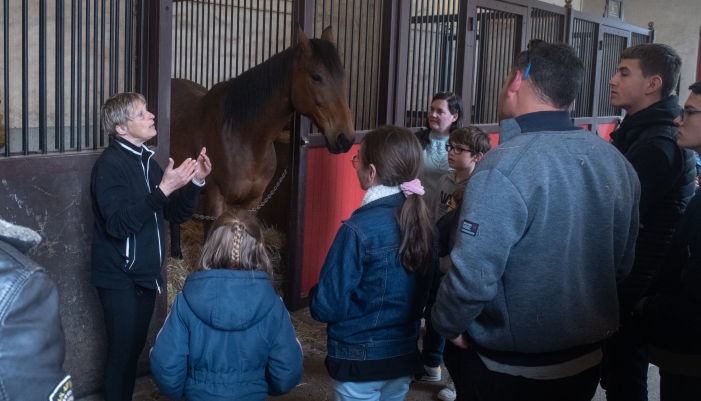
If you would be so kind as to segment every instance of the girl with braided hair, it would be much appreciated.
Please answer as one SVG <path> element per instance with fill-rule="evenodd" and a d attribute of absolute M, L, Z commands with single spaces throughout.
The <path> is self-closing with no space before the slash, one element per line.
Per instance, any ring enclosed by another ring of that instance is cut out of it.
<path fill-rule="evenodd" d="M 170 314 L 158 336 L 150 357 L 153 378 L 163 393 L 172 399 L 179 399 L 184 395 L 187 400 L 228 400 L 232 399 L 265 400 L 267 395 L 279 395 L 289 392 L 301 380 L 303 356 L 287 311 L 282 301 L 271 285 L 273 270 L 265 252 L 262 231 L 256 219 L 245 210 L 228 210 L 216 220 L 205 243 L 199 263 L 199 271 L 188 277 L 181 293 L 177 295 Z"/>
<path fill-rule="evenodd" d="M 418 139 L 406 128 L 385 126 L 366 133 L 357 156 L 352 159 L 361 188 L 367 191 L 361 205 L 341 226 L 328 253 L 320 274 L 319 283 L 309 292 L 311 317 L 327 324 L 327 350 L 326 367 L 334 383 L 335 400 L 403 400 L 413 375 L 424 373 L 422 358 L 417 347 L 421 317 L 433 282 L 437 282 L 438 262 L 436 235 L 422 196 L 424 191 L 417 177 L 423 164 L 422 150 Z"/>

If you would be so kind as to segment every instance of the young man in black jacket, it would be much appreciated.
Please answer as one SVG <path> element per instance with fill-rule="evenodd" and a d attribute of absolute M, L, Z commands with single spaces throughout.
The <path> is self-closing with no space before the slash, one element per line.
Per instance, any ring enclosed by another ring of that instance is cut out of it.
<path fill-rule="evenodd" d="M 108 350 L 104 376 L 105 401 L 131 400 L 134 387 L 138 358 L 144 347 L 157 293 L 161 293 L 162 279 L 160 273 L 166 255 L 164 219 L 176 223 L 183 223 L 191 217 L 197 203 L 199 191 L 212 167 L 204 148 L 196 159 L 187 159 L 176 169 L 171 158 L 165 172 L 152 158 L 153 152 L 144 143 L 156 136 L 153 114 L 147 111 L 144 97 L 136 93 L 119 93 L 107 100 L 101 110 L 103 127 L 112 139 L 95 164 L 91 176 L 91 196 L 94 219 L 92 246 L 92 283 L 97 287 L 104 313 L 108 344 Z"/>
<path fill-rule="evenodd" d="M 701 224 L 701 197 L 696 196 L 691 201 L 670 245 L 662 267 L 652 281 L 645 297 L 637 302 L 636 317 L 648 341 L 650 362 L 658 366 L 660 371 L 660 401 L 679 400 L 701 400 L 701 316 Z M 692 91 L 680 116 L 675 120 L 678 125 L 678 145 L 701 153 L 701 80 L 690 87 Z"/>
<path fill-rule="evenodd" d="M 642 44 L 625 49 L 616 74 L 609 81 L 611 88 L 611 105 L 625 110 L 627 114 L 618 129 L 611 134 L 612 144 L 622 152 L 637 172 L 641 184 L 640 213 L 640 229 L 636 244 L 635 260 L 631 273 L 618 287 L 621 321 L 619 332 L 604 342 L 604 368 L 602 372 L 602 385 L 606 390 L 608 400 L 647 400 L 647 346 L 630 323 L 635 303 L 643 293 L 658 270 L 676 228 L 694 192 L 695 162 L 693 152 L 683 150 L 676 144 L 677 130 L 674 120 L 679 114 L 678 97 L 672 93 L 679 79 L 681 59 L 670 46 L 659 44 Z"/>

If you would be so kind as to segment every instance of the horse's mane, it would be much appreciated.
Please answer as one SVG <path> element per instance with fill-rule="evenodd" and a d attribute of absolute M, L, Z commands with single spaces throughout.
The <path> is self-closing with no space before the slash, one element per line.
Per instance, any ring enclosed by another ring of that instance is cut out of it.
<path fill-rule="evenodd" d="M 226 94 L 222 116 L 224 125 L 238 131 L 242 130 L 251 120 L 265 115 L 264 110 L 260 110 L 277 89 L 284 84 L 289 77 L 288 70 L 292 64 L 299 48 L 295 45 L 273 56 L 264 62 L 221 84 Z M 336 77 L 344 74 L 343 66 L 334 43 L 319 39 L 310 39 L 314 60 L 320 61 L 330 75 Z"/>

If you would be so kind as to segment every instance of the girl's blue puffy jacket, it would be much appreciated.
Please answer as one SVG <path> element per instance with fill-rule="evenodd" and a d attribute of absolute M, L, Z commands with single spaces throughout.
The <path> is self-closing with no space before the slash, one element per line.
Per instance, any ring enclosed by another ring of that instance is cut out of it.
<path fill-rule="evenodd" d="M 301 380 L 303 356 L 287 311 L 281 299 L 276 295 L 265 272 L 258 271 L 211 270 L 194 273 L 187 278 L 182 293 L 177 295 L 171 312 L 158 336 L 150 357 L 151 368 L 154 380 L 167 396 L 178 399 L 185 395 L 186 400 L 265 400 L 267 395 L 279 395 L 289 392 Z"/>

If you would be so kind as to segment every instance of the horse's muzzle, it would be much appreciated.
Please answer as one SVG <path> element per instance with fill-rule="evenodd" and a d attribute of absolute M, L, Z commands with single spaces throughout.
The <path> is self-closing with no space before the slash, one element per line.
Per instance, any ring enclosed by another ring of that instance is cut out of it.
<path fill-rule="evenodd" d="M 327 148 L 330 153 L 334 154 L 347 153 L 353 145 L 353 141 L 350 141 L 344 133 L 342 133 L 337 136 L 335 147 L 331 143 L 328 139 L 328 137 L 324 136 Z"/>

